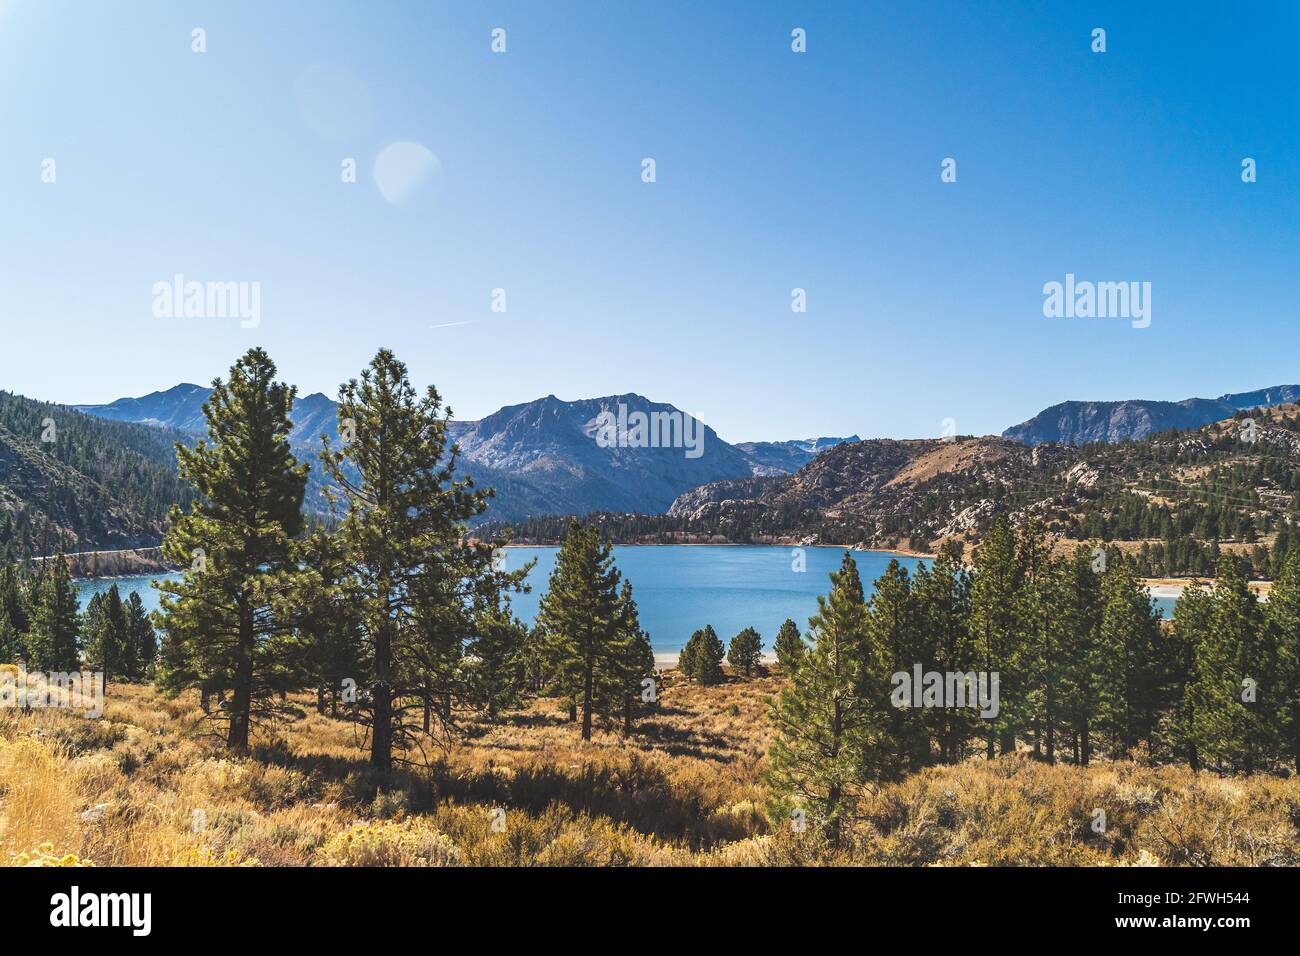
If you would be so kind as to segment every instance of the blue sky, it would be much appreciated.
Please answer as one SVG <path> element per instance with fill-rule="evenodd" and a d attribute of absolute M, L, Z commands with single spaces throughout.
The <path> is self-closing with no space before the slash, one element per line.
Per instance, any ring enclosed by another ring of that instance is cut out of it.
<path fill-rule="evenodd" d="M 1300 296 L 1300 117 L 1293 70 L 1300 6 L 1155 4 L 911 3 L 197 3 L 0 0 L 0 388 L 71 403 L 105 401 L 220 375 L 247 346 L 264 345 L 300 390 L 333 392 L 383 344 L 397 350 L 419 383 L 434 381 L 462 419 L 552 393 L 568 399 L 634 391 L 696 413 L 731 441 L 837 434 L 931 437 L 952 417 L 961 433 L 995 432 L 1061 400 L 1207 396 L 1300 380 L 1295 348 Z M 1044 318 L 1042 285 L 1065 277 L 1152 283 L 1152 322 Z M 191 280 L 260 282 L 261 324 L 251 330 L 230 319 L 156 318 L 151 287 L 179 273 Z M 392 142 L 420 143 L 438 159 L 402 202 L 387 201 L 373 175 L 376 157 Z M 1092 28 L 1107 29 L 1107 53 L 1090 52 Z M 792 28 L 807 30 L 807 54 L 790 51 Z M 1257 160 L 1258 182 L 1241 182 L 1242 157 Z M 356 158 L 358 182 L 341 183 L 341 161 Z M 939 181 L 943 158 L 957 159 L 957 182 Z M 791 313 L 794 287 L 807 289 L 807 313 Z M 507 53 L 490 52 L 493 28 L 506 29 Z M 657 182 L 641 182 L 642 158 L 656 160 Z M 492 289 L 506 289 L 507 312 L 491 312 Z M 191 52 L 193 28 L 206 30 L 207 53 Z M 44 159 L 55 159 L 56 182 L 40 181 Z"/>

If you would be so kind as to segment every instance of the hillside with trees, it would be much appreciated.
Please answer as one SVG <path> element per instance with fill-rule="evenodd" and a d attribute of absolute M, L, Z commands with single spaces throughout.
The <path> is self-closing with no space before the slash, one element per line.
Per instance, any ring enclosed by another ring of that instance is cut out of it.
<path fill-rule="evenodd" d="M 180 432 L 95 419 L 67 408 L 0 391 L 0 560 L 68 552 L 125 549 L 158 545 L 170 507 L 191 503 L 193 492 L 177 475 L 175 444 L 184 438 Z"/>

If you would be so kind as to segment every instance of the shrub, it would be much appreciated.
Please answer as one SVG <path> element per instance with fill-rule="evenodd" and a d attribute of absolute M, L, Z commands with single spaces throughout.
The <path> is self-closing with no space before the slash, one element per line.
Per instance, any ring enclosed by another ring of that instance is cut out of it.
<path fill-rule="evenodd" d="M 458 865 L 462 859 L 462 853 L 444 833 L 421 821 L 394 822 L 384 821 L 357 825 L 331 837 L 317 852 L 317 863 L 328 866 L 410 866 L 437 867 Z"/>

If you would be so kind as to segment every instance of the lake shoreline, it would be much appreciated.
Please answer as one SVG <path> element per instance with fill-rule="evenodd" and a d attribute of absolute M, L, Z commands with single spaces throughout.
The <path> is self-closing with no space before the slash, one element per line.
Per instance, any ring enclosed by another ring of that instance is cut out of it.
<path fill-rule="evenodd" d="M 138 548 L 102 551 L 73 552 L 63 555 L 68 564 L 71 578 L 75 581 L 89 581 L 152 576 L 175 572 L 180 568 L 163 559 L 161 547 Z M 38 566 L 56 559 L 56 554 L 28 559 L 31 564 Z"/>
<path fill-rule="evenodd" d="M 837 549 L 858 553 L 887 554 L 901 557 L 931 560 L 936 558 L 937 554 L 898 548 L 865 548 L 847 544 L 823 543 L 806 544 L 795 541 L 776 541 L 759 543 L 731 542 L 654 542 L 614 543 L 614 547 L 627 548 L 639 547 L 732 548 L 801 547 Z M 562 542 L 536 543 L 510 542 L 501 546 L 506 549 L 559 548 Z"/>
<path fill-rule="evenodd" d="M 72 579 L 76 581 L 91 581 L 152 576 L 178 572 L 181 568 L 161 559 L 160 548 L 142 548 L 117 551 L 84 552 L 65 555 L 69 562 Z M 809 544 L 787 543 L 757 544 L 730 542 L 722 543 L 691 542 L 687 543 L 662 542 L 615 545 L 621 548 L 654 548 L 665 547 L 720 548 L 803 547 L 836 549 L 858 553 L 887 554 L 901 558 L 931 560 L 935 558 L 934 554 L 906 549 L 866 548 L 840 544 Z M 513 542 L 503 546 L 504 549 L 558 548 L 559 544 L 526 544 Z M 30 559 L 35 563 L 52 560 L 54 555 Z"/>

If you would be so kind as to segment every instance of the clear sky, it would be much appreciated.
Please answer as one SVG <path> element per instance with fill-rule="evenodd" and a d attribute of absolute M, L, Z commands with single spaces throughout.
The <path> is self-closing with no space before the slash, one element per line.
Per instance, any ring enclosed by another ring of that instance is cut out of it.
<path fill-rule="evenodd" d="M 300 390 L 333 392 L 384 344 L 408 362 L 417 383 L 435 382 L 461 419 L 553 393 L 567 399 L 636 391 L 699 415 L 729 441 L 826 435 L 935 436 L 950 417 L 961 434 L 995 432 L 1061 400 L 1208 396 L 1300 380 L 1296 330 L 1300 315 L 1300 93 L 1295 74 L 1300 4 L 535 2 L 531 3 L 0 1 L 0 388 L 69 403 L 101 402 L 220 375 L 247 346 L 263 345 Z M 1042 286 L 1065 278 L 1152 283 L 1152 324 L 1044 317 Z M 155 317 L 152 287 L 180 272 L 187 280 L 260 282 L 261 324 L 249 330 L 233 319 Z M 1258 182 L 1242 183 L 1242 158 L 1257 160 Z M 940 182 L 943 158 L 957 160 L 957 182 Z M 1092 28 L 1107 30 L 1105 54 L 1090 51 Z M 807 289 L 807 312 L 790 311 L 794 287 Z M 791 52 L 793 28 L 807 30 L 807 53 Z M 657 182 L 642 183 L 642 158 L 655 158 Z M 341 182 L 341 163 L 354 157 L 358 182 Z M 506 313 L 491 311 L 493 288 L 506 289 Z M 206 53 L 192 52 L 193 28 L 206 30 Z M 496 27 L 506 30 L 506 53 L 490 50 Z M 54 159 L 55 182 L 42 182 L 44 160 Z"/>

